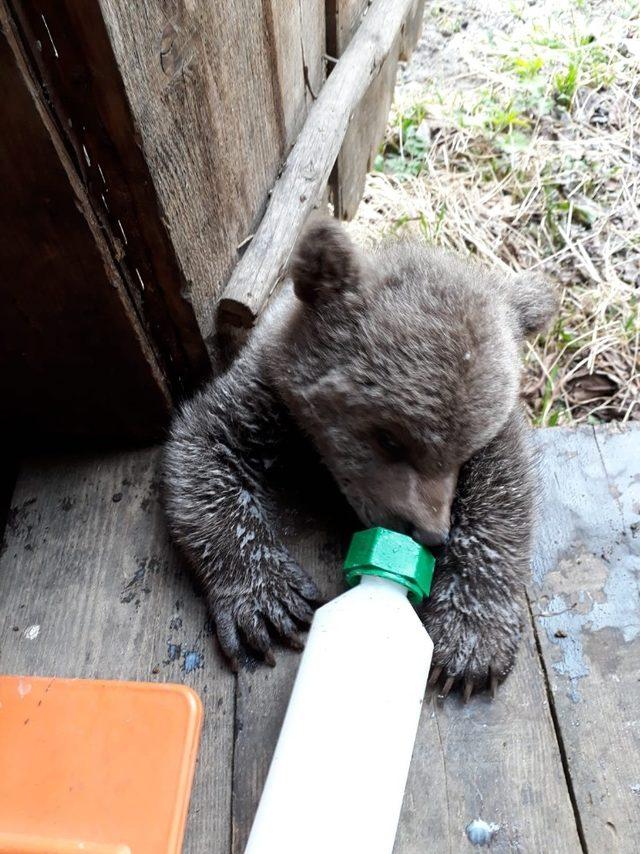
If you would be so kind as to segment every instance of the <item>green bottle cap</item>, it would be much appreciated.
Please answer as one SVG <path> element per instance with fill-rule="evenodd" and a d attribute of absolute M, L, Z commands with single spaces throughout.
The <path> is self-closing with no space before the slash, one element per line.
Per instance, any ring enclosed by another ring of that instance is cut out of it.
<path fill-rule="evenodd" d="M 346 581 L 349 586 L 355 586 L 363 575 L 375 575 L 392 580 L 408 588 L 410 601 L 416 606 L 429 594 L 434 570 L 435 559 L 431 552 L 408 536 L 381 527 L 377 527 L 356 533 L 352 538 L 343 569 Z"/>

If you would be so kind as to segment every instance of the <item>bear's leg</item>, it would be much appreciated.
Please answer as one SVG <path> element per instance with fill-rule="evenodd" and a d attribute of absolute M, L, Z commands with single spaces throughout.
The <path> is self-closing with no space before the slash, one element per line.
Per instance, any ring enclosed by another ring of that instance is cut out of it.
<path fill-rule="evenodd" d="M 446 696 L 457 681 L 462 682 L 465 700 L 477 688 L 490 687 L 493 694 L 498 684 L 511 671 L 521 634 L 521 606 L 530 558 L 531 535 L 536 489 L 536 473 L 527 426 L 520 411 L 512 415 L 505 428 L 488 446 L 473 457 L 461 472 L 453 513 L 450 538 L 441 559 L 437 561 L 431 596 L 422 608 L 421 616 L 434 642 L 434 652 L 430 685 L 444 679 L 442 695 Z"/>
<path fill-rule="evenodd" d="M 269 664 L 273 663 L 272 632 L 299 649 L 298 627 L 310 623 L 319 593 L 314 583 L 277 541 L 269 518 L 270 496 L 268 485 L 270 467 L 288 433 L 289 425 L 281 405 L 248 360 L 240 359 L 229 372 L 213 382 L 185 406 L 173 424 L 164 459 L 165 505 L 172 533 L 194 570 L 207 599 L 222 649 L 234 668 L 261 658 Z"/>

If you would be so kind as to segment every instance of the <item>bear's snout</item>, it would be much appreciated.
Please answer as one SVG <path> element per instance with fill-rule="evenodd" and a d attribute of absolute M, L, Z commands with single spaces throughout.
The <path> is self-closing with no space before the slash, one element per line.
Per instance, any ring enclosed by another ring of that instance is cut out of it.
<path fill-rule="evenodd" d="M 444 546 L 448 540 L 451 523 L 451 510 L 455 495 L 458 477 L 458 468 L 444 476 L 436 478 L 419 478 L 414 491 L 413 512 L 410 517 L 413 521 L 413 530 L 411 534 L 417 541 L 428 547 Z"/>
<path fill-rule="evenodd" d="M 427 477 L 407 467 L 402 473 L 394 466 L 385 470 L 386 478 L 378 477 L 375 484 L 370 481 L 366 484 L 369 490 L 360 492 L 360 499 L 368 511 L 365 515 L 368 523 L 390 528 L 410 536 L 423 545 L 434 548 L 445 545 L 448 540 L 451 521 L 451 509 L 454 499 L 458 476 L 457 470 L 441 477 Z M 372 495 L 370 489 L 373 484 L 377 487 Z M 354 502 L 355 508 L 359 502 Z"/>

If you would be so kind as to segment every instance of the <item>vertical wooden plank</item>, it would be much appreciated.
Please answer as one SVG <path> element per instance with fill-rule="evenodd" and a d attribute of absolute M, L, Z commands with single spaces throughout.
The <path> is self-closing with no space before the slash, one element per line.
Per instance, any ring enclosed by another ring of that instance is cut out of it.
<path fill-rule="evenodd" d="M 0 2 L 0 67 L 8 95 L 0 100 L 0 121 L 4 130 L 0 141 L 0 268 L 0 296 L 3 308 L 0 342 L 0 422 L 3 431 L 25 440 L 29 437 L 60 436 L 148 440 L 161 435 L 169 416 L 170 398 L 167 382 L 113 255 L 59 133 L 48 112 L 42 92 L 33 79 L 5 4 Z"/>
<path fill-rule="evenodd" d="M 307 83 L 307 112 L 311 107 L 325 80 L 326 63 L 325 59 L 326 49 L 326 23 L 325 4 L 324 0 L 298 0 L 298 6 L 300 14 L 300 27 L 302 51 L 304 63 L 303 70 Z M 290 142 L 296 142 L 292 138 Z"/>
<path fill-rule="evenodd" d="M 176 554 L 168 543 L 160 503 L 156 450 L 135 453 L 71 458 L 57 461 L 35 460 L 24 465 L 16 488 L 0 564 L 0 669 L 6 673 L 33 675 L 185 682 L 199 693 L 204 703 L 204 723 L 184 852 L 206 854 L 229 851 L 234 679 L 218 656 L 205 610 Z"/>
<path fill-rule="evenodd" d="M 175 255 L 137 135 L 137 131 L 98 3 L 80 4 L 71 2 L 8 0 L 19 36 L 37 85 L 41 88 L 51 120 L 55 125 L 95 217 L 158 360 L 173 389 L 179 392 L 205 372 L 209 364 L 191 304 L 182 296 L 186 284 Z"/>
<path fill-rule="evenodd" d="M 349 220 L 355 216 L 364 191 L 367 172 L 371 170 L 380 142 L 384 135 L 388 115 L 391 107 L 397 71 L 400 42 L 399 38 L 376 78 L 352 116 L 332 178 L 334 212 L 340 219 Z"/>
<path fill-rule="evenodd" d="M 331 178 L 332 199 L 335 215 L 342 219 L 350 219 L 355 215 L 364 190 L 366 174 L 372 167 L 379 143 L 384 134 L 387 118 L 392 102 L 399 57 L 408 58 L 419 36 L 424 8 L 424 0 L 416 0 L 403 26 L 397 43 L 358 107 L 354 112 Z M 330 55 L 339 58 L 345 49 L 367 11 L 369 5 L 368 0 L 330 0 L 327 4 L 327 48 Z"/>
<path fill-rule="evenodd" d="M 545 515 L 540 541 L 545 544 L 536 557 L 534 582 L 531 595 L 541 646 L 585 842 L 588 851 L 634 852 L 637 848 L 637 828 L 640 800 L 640 728 L 637 721 L 640 704 L 640 587 L 638 575 L 640 552 L 640 428 L 613 425 L 575 433 L 567 430 L 545 431 L 541 438 L 545 453 Z"/>
<path fill-rule="evenodd" d="M 320 19 L 310 11 L 301 17 L 302 6 L 319 11 L 318 0 L 292 6 L 279 0 L 240 0 L 230 5 L 199 1 L 168 6 L 156 0 L 131 5 L 123 0 L 99 0 L 145 156 L 202 334 L 207 337 L 214 329 L 215 298 L 238 258 L 238 249 L 251 234 L 263 212 L 271 188 L 302 115 L 300 106 L 308 97 L 298 77 L 303 68 L 299 24 Z M 309 48 L 310 78 L 318 84 L 322 71 L 319 50 Z"/>
<path fill-rule="evenodd" d="M 361 21 L 369 5 L 370 0 L 327 0 L 326 5 L 327 27 L 327 49 L 329 56 L 337 59 L 343 53 Z"/>
<path fill-rule="evenodd" d="M 422 31 L 425 7 L 425 0 L 415 0 L 414 5 L 403 25 L 401 37 L 400 52 L 400 60 L 404 61 L 408 61 L 420 38 Z"/>
<path fill-rule="evenodd" d="M 274 52 L 277 77 L 277 86 L 284 116 L 285 140 L 285 154 L 294 143 L 309 110 L 322 85 L 324 64 L 322 58 L 324 43 L 324 17 L 322 4 L 316 0 L 305 2 L 301 0 L 270 0 L 264 6 L 267 23 L 272 21 L 273 40 L 269 49 Z"/>

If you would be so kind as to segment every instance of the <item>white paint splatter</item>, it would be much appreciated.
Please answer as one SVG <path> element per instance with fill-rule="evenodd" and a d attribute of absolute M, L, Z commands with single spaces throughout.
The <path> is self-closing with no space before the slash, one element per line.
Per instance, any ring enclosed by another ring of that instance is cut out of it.
<path fill-rule="evenodd" d="M 39 624 L 35 624 L 27 627 L 24 631 L 23 635 L 25 639 L 30 640 L 34 640 L 38 637 L 41 628 Z"/>
<path fill-rule="evenodd" d="M 17 687 L 18 693 L 21 699 L 31 692 L 32 688 L 31 684 L 20 680 Z"/>
<path fill-rule="evenodd" d="M 640 615 L 637 604 L 640 594 L 633 556 L 623 553 L 619 547 L 604 568 L 607 573 L 602 587 L 603 601 L 596 601 L 591 597 L 578 597 L 579 608 L 574 608 L 563 594 L 555 594 L 547 606 L 547 614 L 539 619 L 545 629 L 550 642 L 559 648 L 562 658 L 553 664 L 554 671 L 570 680 L 569 696 L 575 702 L 580 702 L 579 680 L 589 674 L 589 661 L 584 651 L 583 641 L 585 632 L 596 632 L 607 628 L 619 630 L 625 642 L 629 643 L 640 635 Z"/>
<path fill-rule="evenodd" d="M 465 831 L 469 840 L 473 845 L 480 846 L 489 846 L 495 835 L 500 829 L 500 825 L 489 823 L 479 818 L 473 820 L 466 826 Z"/>

